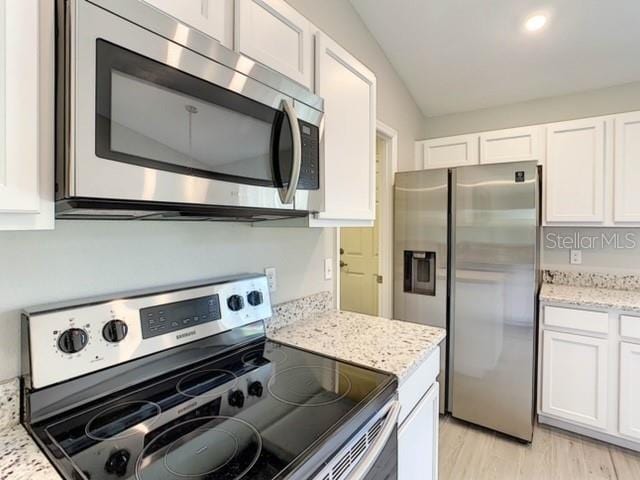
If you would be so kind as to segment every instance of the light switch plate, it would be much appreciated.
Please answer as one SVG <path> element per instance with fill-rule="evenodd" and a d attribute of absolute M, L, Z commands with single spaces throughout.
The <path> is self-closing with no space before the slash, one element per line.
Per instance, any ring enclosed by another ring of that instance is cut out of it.
<path fill-rule="evenodd" d="M 324 279 L 327 280 L 331 280 L 333 276 L 333 259 L 331 258 L 326 258 L 324 261 Z"/>
<path fill-rule="evenodd" d="M 574 265 L 578 265 L 582 264 L 582 251 L 580 250 L 574 250 L 572 249 L 570 253 L 570 263 Z"/>
<path fill-rule="evenodd" d="M 269 287 L 269 291 L 272 293 L 276 291 L 277 289 L 277 281 L 276 268 L 274 267 L 267 267 L 264 271 L 267 278 L 268 285 Z"/>

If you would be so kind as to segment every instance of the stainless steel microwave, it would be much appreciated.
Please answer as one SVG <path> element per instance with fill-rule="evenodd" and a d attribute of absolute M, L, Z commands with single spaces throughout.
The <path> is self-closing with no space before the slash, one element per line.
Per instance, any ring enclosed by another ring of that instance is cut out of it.
<path fill-rule="evenodd" d="M 58 218 L 165 219 L 254 221 L 306 215 L 323 209 L 323 100 L 298 83 L 224 47 L 210 37 L 179 22 L 140 0 L 57 0 L 56 143 L 56 209 Z"/>

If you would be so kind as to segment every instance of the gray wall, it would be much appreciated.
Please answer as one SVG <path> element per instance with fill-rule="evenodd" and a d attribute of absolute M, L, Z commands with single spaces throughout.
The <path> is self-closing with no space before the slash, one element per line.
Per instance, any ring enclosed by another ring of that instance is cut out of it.
<path fill-rule="evenodd" d="M 2 328 L 0 339 L 0 380 L 12 377 L 19 373 L 19 312 L 21 308 L 42 303 L 169 284 L 244 272 L 259 272 L 269 265 L 277 267 L 278 289 L 272 298 L 275 303 L 334 288 L 332 282 L 323 280 L 323 259 L 335 255 L 334 229 L 256 228 L 242 224 L 140 222 L 122 222 L 58 221 L 54 231 L 0 232 L 0 324 Z"/>
<path fill-rule="evenodd" d="M 266 266 L 275 266 L 278 271 L 278 290 L 273 298 L 276 303 L 321 291 L 334 289 L 334 282 L 323 280 L 323 258 L 335 257 L 335 229 L 253 228 L 249 226 L 210 223 L 57 222 L 55 231 L 33 232 L 0 232 L 0 322 L 3 334 L 0 338 L 0 380 L 17 375 L 19 371 L 19 311 L 22 307 L 59 300 L 218 276 L 245 271 L 260 271 Z M 399 132 L 399 163 L 401 168 L 413 168 L 413 142 L 422 135 L 424 118 L 381 50 L 347 0 L 291 0 L 291 4 L 376 73 L 378 82 L 378 117 Z"/>
<path fill-rule="evenodd" d="M 553 122 L 629 111 L 640 110 L 640 81 L 629 84 L 558 97 L 547 98 L 497 107 L 436 117 L 426 118 L 423 133 L 423 138 L 436 138 L 445 136 Z"/>
<path fill-rule="evenodd" d="M 377 118 L 399 132 L 398 148 L 398 171 L 415 169 L 414 156 L 414 141 L 422 137 L 424 125 L 424 117 L 401 79 L 393 68 L 382 50 L 348 0 L 286 0 L 318 27 L 362 62 L 377 75 Z"/>
<path fill-rule="evenodd" d="M 597 271 L 613 273 L 640 273 L 640 229 L 606 228 L 590 228 L 544 227 L 543 232 L 543 239 L 542 264 L 544 268 L 566 270 L 578 270 Z M 570 265 L 570 248 L 571 242 L 583 242 L 581 246 L 583 265 Z M 567 248 L 560 248 L 558 236 L 564 237 Z M 612 242 L 612 235 L 617 235 L 619 239 L 617 248 Z M 605 241 L 601 240 L 604 235 Z"/>

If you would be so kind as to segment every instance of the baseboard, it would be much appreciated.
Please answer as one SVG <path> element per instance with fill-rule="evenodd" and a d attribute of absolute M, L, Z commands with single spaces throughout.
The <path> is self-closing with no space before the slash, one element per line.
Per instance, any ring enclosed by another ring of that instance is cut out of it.
<path fill-rule="evenodd" d="M 538 422 L 544 424 L 592 438 L 624 448 L 640 452 L 640 443 L 622 438 L 602 432 L 595 431 L 585 427 L 578 426 L 568 422 L 539 414 L 538 417 Z"/>

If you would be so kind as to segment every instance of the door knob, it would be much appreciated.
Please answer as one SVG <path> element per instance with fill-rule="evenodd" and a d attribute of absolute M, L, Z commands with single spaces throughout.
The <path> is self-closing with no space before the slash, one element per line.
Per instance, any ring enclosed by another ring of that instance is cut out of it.
<path fill-rule="evenodd" d="M 340 261 L 340 266 L 341 268 L 349 265 L 343 261 Z"/>
<path fill-rule="evenodd" d="M 345 252 L 343 248 L 340 248 L 340 255 L 343 255 Z"/>

